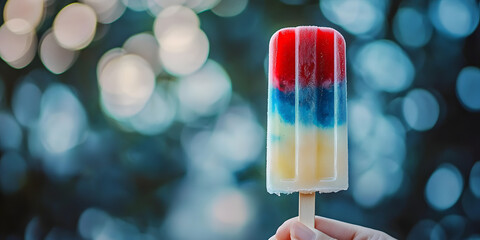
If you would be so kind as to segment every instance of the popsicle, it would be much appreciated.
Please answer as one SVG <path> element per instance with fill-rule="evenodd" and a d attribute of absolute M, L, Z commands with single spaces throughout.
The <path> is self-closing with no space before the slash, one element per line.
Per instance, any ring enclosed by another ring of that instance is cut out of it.
<path fill-rule="evenodd" d="M 309 26 L 302 26 L 294 28 L 285 28 L 278 31 L 270 38 L 269 60 L 267 140 L 267 192 L 276 194 L 300 192 L 300 205 L 303 197 L 309 197 L 309 205 L 313 194 L 313 205 L 315 192 L 323 193 L 340 191 L 348 189 L 348 175 L 347 126 L 346 101 L 347 95 L 346 80 L 345 41 L 341 34 L 332 28 Z M 299 214 L 302 219 L 302 206 Z"/>

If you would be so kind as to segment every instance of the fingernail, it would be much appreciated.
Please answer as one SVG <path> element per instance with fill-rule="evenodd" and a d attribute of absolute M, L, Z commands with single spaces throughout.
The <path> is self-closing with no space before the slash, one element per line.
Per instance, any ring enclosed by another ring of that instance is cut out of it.
<path fill-rule="evenodd" d="M 295 222 L 297 223 L 294 223 L 291 230 L 293 239 L 304 240 L 314 240 L 315 238 L 315 234 L 313 231 L 303 224 L 299 222 Z"/>

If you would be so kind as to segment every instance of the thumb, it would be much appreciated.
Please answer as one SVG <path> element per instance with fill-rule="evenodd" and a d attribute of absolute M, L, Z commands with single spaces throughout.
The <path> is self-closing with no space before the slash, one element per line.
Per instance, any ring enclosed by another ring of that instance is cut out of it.
<path fill-rule="evenodd" d="M 290 234 L 292 235 L 290 236 L 292 240 L 330 240 L 335 239 L 321 232 L 316 229 L 312 229 L 306 226 L 300 222 L 294 222 L 291 227 Z"/>

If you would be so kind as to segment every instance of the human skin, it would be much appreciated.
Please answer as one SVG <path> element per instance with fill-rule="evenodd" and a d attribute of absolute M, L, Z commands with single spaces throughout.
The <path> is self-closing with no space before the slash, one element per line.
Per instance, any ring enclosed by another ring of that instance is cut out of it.
<path fill-rule="evenodd" d="M 325 240 L 329 239 L 350 240 L 390 240 L 394 238 L 383 232 L 376 230 L 327 218 L 315 216 L 315 229 L 311 229 L 298 221 L 298 217 L 292 218 L 284 222 L 278 229 L 275 235 L 268 240 Z"/>

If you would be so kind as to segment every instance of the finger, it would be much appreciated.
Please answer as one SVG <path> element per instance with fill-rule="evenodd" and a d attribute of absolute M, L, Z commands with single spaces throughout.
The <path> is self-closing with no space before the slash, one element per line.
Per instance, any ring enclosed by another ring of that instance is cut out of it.
<path fill-rule="evenodd" d="M 275 235 L 271 237 L 267 240 L 277 240 L 275 236 Z"/>
<path fill-rule="evenodd" d="M 321 232 L 316 229 L 311 229 L 309 228 L 305 225 L 300 222 L 293 222 L 291 225 L 291 232 L 290 230 L 291 235 L 291 239 L 300 240 L 334 240 L 331 237 Z"/>
<path fill-rule="evenodd" d="M 294 217 L 284 222 L 277 230 L 276 235 L 275 233 L 276 240 L 290 240 L 290 232 L 291 224 L 298 221 L 298 217 Z"/>
<path fill-rule="evenodd" d="M 315 228 L 320 231 L 336 239 L 361 239 L 365 238 L 382 239 L 394 239 L 389 235 L 377 230 L 371 229 L 364 227 L 335 220 L 316 216 L 315 219 Z"/>
<path fill-rule="evenodd" d="M 315 228 L 320 231 L 334 238 L 339 239 L 353 239 L 359 232 L 363 230 L 363 227 L 331 219 L 315 216 Z"/>
<path fill-rule="evenodd" d="M 310 231 L 314 232 L 314 238 L 312 239 L 322 239 L 320 240 L 333 239 L 331 237 L 324 233 L 315 229 L 315 231 L 313 231 L 309 228 L 299 222 L 298 217 L 294 217 L 284 222 L 278 229 L 275 235 L 276 238 L 270 239 L 273 240 L 289 240 L 294 239 L 291 234 L 292 232 L 292 228 L 297 224 L 306 228 Z M 299 235 L 295 238 L 303 240 L 304 236 L 302 239 Z"/>

